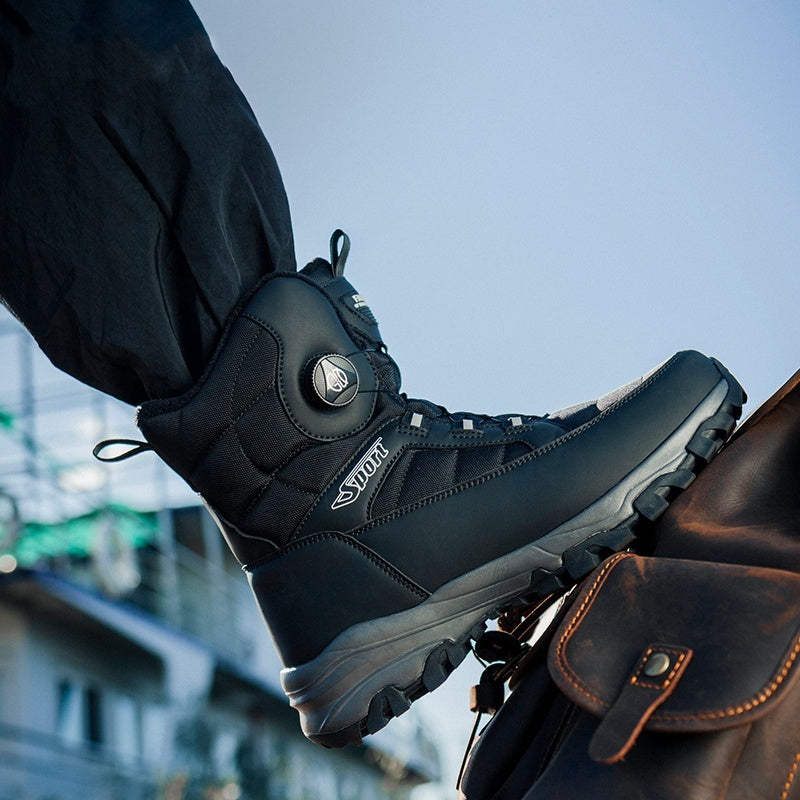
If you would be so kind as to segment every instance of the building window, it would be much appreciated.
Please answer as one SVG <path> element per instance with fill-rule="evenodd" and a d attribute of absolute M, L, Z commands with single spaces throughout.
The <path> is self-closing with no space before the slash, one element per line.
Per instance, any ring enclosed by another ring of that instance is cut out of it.
<path fill-rule="evenodd" d="M 94 747 L 100 747 L 104 743 L 101 694 L 96 688 L 92 687 L 86 689 L 84 694 L 85 710 L 84 739 Z"/>
<path fill-rule="evenodd" d="M 76 745 L 81 743 L 83 739 L 83 712 L 80 688 L 71 680 L 61 680 L 58 685 L 57 702 L 56 733 L 67 744 Z"/>
<path fill-rule="evenodd" d="M 63 679 L 58 683 L 57 696 L 56 733 L 66 743 L 72 745 L 88 744 L 94 747 L 100 747 L 104 742 L 102 693 L 96 687 L 90 687 L 70 679 Z"/>

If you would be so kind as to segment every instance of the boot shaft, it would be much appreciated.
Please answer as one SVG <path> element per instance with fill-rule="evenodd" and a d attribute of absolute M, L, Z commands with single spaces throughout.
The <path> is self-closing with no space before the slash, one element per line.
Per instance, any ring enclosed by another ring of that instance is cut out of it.
<path fill-rule="evenodd" d="M 147 402 L 140 408 L 137 423 L 158 454 L 242 534 L 258 538 L 233 548 L 244 564 L 288 543 L 299 523 L 354 450 L 365 444 L 374 431 L 400 410 L 398 370 L 381 351 L 378 325 L 354 288 L 324 260 L 310 264 L 306 274 L 281 274 L 269 277 L 228 326 L 216 354 L 197 386 L 179 398 Z"/>

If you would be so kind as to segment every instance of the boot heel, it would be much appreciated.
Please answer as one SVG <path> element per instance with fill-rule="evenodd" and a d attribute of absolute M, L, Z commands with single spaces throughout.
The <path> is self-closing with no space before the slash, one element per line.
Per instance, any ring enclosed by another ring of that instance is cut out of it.
<path fill-rule="evenodd" d="M 331 533 L 311 536 L 288 546 L 275 558 L 245 568 L 254 595 L 283 663 L 289 665 L 304 664 L 313 660 L 342 632 L 367 620 L 391 615 L 412 608 L 430 595 L 400 573 L 369 549 L 347 536 Z"/>

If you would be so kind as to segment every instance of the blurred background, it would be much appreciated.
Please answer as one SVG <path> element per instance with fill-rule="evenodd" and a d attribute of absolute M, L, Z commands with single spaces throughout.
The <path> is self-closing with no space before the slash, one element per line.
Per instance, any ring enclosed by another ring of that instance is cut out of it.
<path fill-rule="evenodd" d="M 330 232 L 342 226 L 353 240 L 347 275 L 376 313 L 408 392 L 461 411 L 542 413 L 596 396 L 646 371 L 678 349 L 694 347 L 721 358 L 747 388 L 752 411 L 800 367 L 796 305 L 800 292 L 800 8 L 795 2 L 453 2 L 262 2 L 198 0 L 195 5 L 221 57 L 247 96 L 277 156 L 291 204 L 299 265 L 326 252 Z M 137 438 L 132 409 L 99 395 L 52 368 L 12 316 L 0 318 L 0 800 L 72 800 L 76 798 L 255 800 L 410 798 L 428 800 L 453 797 L 455 777 L 471 724 L 466 695 L 481 670 L 464 664 L 445 685 L 362 747 L 327 752 L 304 741 L 278 687 L 278 663 L 238 569 L 191 492 L 150 454 L 113 466 L 92 461 L 93 443 L 108 436 Z"/>

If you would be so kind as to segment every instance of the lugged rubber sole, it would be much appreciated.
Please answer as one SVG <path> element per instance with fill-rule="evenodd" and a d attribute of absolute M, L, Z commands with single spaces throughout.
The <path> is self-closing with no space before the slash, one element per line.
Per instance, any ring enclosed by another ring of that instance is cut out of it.
<path fill-rule="evenodd" d="M 300 712 L 302 729 L 308 738 L 328 748 L 360 743 L 364 736 L 381 730 L 390 720 L 406 711 L 414 700 L 438 687 L 465 658 L 473 641 L 486 629 L 486 622 L 511 607 L 570 588 L 613 553 L 629 547 L 647 524 L 656 520 L 724 445 L 740 416 L 745 395 L 740 385 L 720 363 L 713 361 L 723 377 L 677 431 L 613 489 L 575 517 L 534 542 L 448 582 L 415 607 L 393 615 L 357 624 L 342 632 L 318 657 L 302 665 L 282 670 L 281 679 L 292 706 Z"/>

